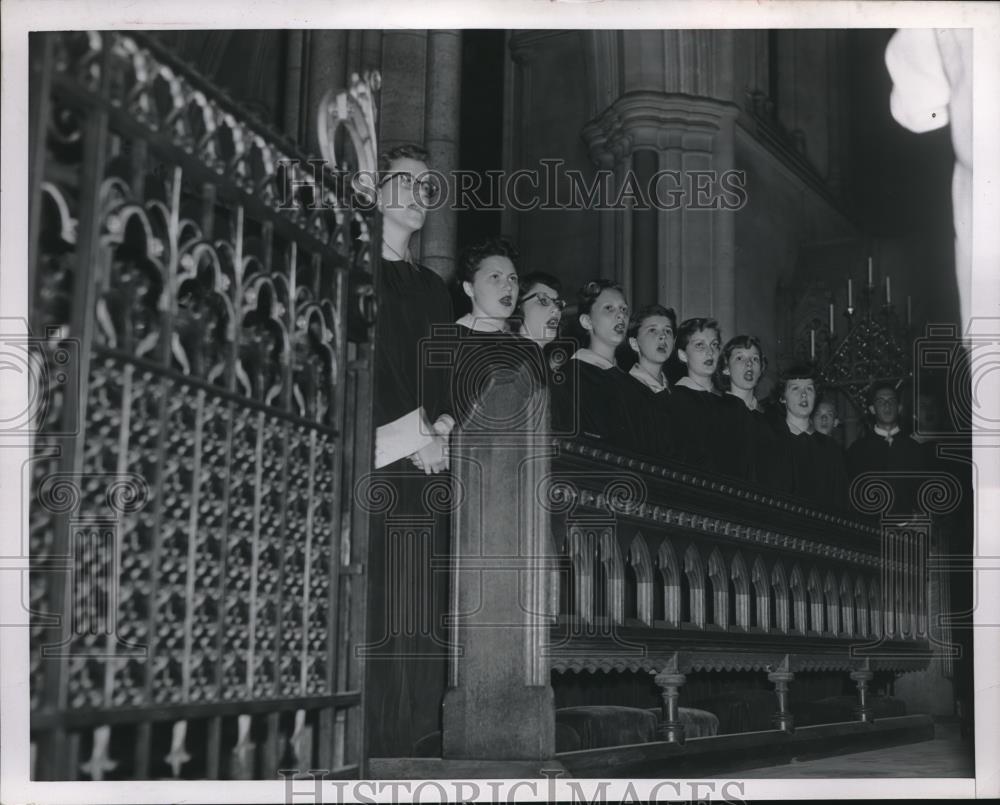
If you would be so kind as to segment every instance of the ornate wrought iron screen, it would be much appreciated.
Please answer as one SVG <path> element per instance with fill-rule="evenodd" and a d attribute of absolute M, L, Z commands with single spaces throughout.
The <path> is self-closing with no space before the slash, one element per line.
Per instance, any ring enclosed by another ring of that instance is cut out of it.
<path fill-rule="evenodd" d="M 40 379 L 30 509 L 32 630 L 32 732 L 35 779 L 275 778 L 281 769 L 329 769 L 329 776 L 356 776 L 362 771 L 362 675 L 350 647 L 363 636 L 365 531 L 349 505 L 353 479 L 368 463 L 369 346 L 347 343 L 348 272 L 369 270 L 369 219 L 349 207 L 349 173 L 359 167 L 356 144 L 372 132 L 350 131 L 336 172 L 307 163 L 295 146 L 242 115 L 239 107 L 148 39 L 111 32 L 33 34 L 31 52 L 30 303 L 33 359 Z"/>

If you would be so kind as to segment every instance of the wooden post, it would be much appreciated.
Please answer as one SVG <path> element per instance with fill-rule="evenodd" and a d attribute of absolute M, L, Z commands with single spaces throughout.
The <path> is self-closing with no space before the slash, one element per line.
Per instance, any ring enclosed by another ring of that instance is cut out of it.
<path fill-rule="evenodd" d="M 449 688 L 444 699 L 442 752 L 445 759 L 537 761 L 553 757 L 555 749 L 555 719 L 548 658 L 544 654 L 548 630 L 555 617 L 550 592 L 554 556 L 548 512 L 535 501 L 547 499 L 541 486 L 548 483 L 547 406 L 543 385 L 542 355 L 525 350 L 526 360 L 495 378 L 481 394 L 476 421 L 452 433 L 452 463 L 457 507 L 453 527 L 451 571 Z"/>
<path fill-rule="evenodd" d="M 662 719 L 657 731 L 662 739 L 670 743 L 684 744 L 685 739 L 685 728 L 679 717 L 678 699 L 679 695 L 679 689 L 686 681 L 686 676 L 678 671 L 676 654 L 670 664 L 654 677 L 654 681 L 661 688 L 662 702 Z"/>
<path fill-rule="evenodd" d="M 787 655 L 780 667 L 768 674 L 768 680 L 774 684 L 778 703 L 778 709 L 772 718 L 772 722 L 778 730 L 788 733 L 794 732 L 794 719 L 788 708 L 788 685 L 794 678 L 794 674 L 789 669 L 789 661 Z"/>
<path fill-rule="evenodd" d="M 869 668 L 869 662 L 866 660 L 863 667 L 855 670 L 850 673 L 850 678 L 857 684 L 859 704 L 855 710 L 855 714 L 860 722 L 874 724 L 874 710 L 868 706 L 867 696 L 869 683 L 873 678 L 874 674 Z"/>

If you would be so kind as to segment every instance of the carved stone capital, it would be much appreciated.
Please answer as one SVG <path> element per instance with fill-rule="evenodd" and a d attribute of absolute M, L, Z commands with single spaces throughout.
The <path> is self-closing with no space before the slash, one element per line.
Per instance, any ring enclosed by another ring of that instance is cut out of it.
<path fill-rule="evenodd" d="M 667 150 L 672 148 L 687 150 L 713 152 L 716 135 L 727 126 L 732 126 L 740 110 L 735 104 L 707 98 L 650 91 L 637 91 L 624 94 L 603 112 L 583 127 L 582 135 L 589 148 L 592 161 L 601 166 L 617 163 L 637 149 Z"/>

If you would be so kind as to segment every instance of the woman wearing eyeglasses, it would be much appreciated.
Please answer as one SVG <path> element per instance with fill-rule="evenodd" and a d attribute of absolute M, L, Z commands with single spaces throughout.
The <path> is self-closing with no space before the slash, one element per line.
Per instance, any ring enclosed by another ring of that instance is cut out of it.
<path fill-rule="evenodd" d="M 511 330 L 516 334 L 533 341 L 542 348 L 550 343 L 557 337 L 565 302 L 561 297 L 561 282 L 555 277 L 545 272 L 537 271 L 523 276 L 520 281 L 520 297 L 511 320 Z"/>

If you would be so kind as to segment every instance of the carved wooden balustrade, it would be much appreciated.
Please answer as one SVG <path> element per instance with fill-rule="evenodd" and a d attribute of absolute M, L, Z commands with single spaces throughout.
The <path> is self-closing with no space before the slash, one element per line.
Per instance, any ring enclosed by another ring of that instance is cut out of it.
<path fill-rule="evenodd" d="M 558 620 L 550 646 L 552 667 L 559 672 L 641 670 L 679 674 L 705 670 L 753 670 L 771 672 L 771 681 L 787 686 L 796 672 L 831 670 L 853 671 L 860 686 L 877 670 L 904 671 L 925 667 L 931 655 L 928 628 L 927 567 L 930 520 L 911 516 L 903 522 L 873 522 L 854 513 L 817 510 L 795 500 L 773 497 L 728 478 L 710 478 L 683 468 L 657 466 L 582 443 L 558 441 L 549 491 L 555 546 L 560 559 Z M 682 675 L 662 686 L 671 697 L 684 682 Z M 791 726 L 789 713 L 778 709 L 775 723 Z M 879 496 L 869 494 L 869 512 L 880 504 Z M 871 715 L 862 706 L 861 719 Z"/>
<path fill-rule="evenodd" d="M 754 740 L 780 742 L 826 741 L 839 730 L 840 737 L 914 740 L 929 735 L 930 718 L 919 714 L 874 722 L 867 689 L 877 671 L 892 674 L 923 669 L 939 650 L 927 585 L 932 515 L 953 509 L 959 496 L 947 478 L 926 478 L 918 496 L 923 512 L 894 512 L 891 489 L 884 479 L 860 477 L 852 487 L 852 511 L 822 511 L 798 500 L 775 497 L 734 480 L 609 451 L 600 444 L 554 437 L 543 428 L 545 392 L 540 383 L 530 392 L 484 394 L 484 418 L 507 423 L 505 433 L 458 434 L 453 459 L 456 488 L 461 493 L 452 554 L 452 641 L 460 649 L 453 660 L 452 689 L 445 701 L 444 752 L 445 759 L 562 760 L 573 773 L 616 773 L 635 761 L 658 763 L 671 753 L 686 752 L 677 702 L 689 674 L 720 671 L 758 673 L 774 686 L 773 731 Z M 553 673 L 606 675 L 615 672 L 650 673 L 661 692 L 660 742 L 628 755 L 605 749 L 555 754 Z M 857 688 L 856 723 L 795 729 L 789 697 L 797 675 L 842 672 Z M 516 410 L 536 412 L 517 422 Z M 463 737 L 449 742 L 449 731 Z"/>
<path fill-rule="evenodd" d="M 346 127 L 353 155 L 331 170 L 310 164 L 291 142 L 246 117 L 226 96 L 139 34 L 76 32 L 31 35 L 30 227 L 32 356 L 41 381 L 38 431 L 31 471 L 32 735 L 36 779 L 277 778 L 279 769 L 329 768 L 332 775 L 358 775 L 362 764 L 360 670 L 351 648 L 364 634 L 365 519 L 352 513 L 349 489 L 370 462 L 368 346 L 347 344 L 348 272 L 370 270 L 369 219 L 350 207 L 350 172 L 359 168 L 366 132 Z"/>

